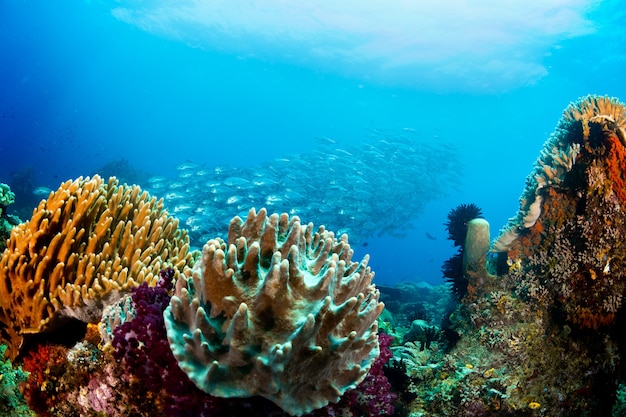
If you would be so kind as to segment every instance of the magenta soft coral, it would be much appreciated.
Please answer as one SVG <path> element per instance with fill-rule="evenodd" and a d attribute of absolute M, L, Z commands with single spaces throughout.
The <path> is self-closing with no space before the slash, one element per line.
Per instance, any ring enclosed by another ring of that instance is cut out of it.
<path fill-rule="evenodd" d="M 202 397 L 207 395 L 195 387 L 179 367 L 169 347 L 163 316 L 163 312 L 168 305 L 170 300 L 169 290 L 171 290 L 174 273 L 173 269 L 167 269 L 160 272 L 161 278 L 156 287 L 150 287 L 145 283 L 133 289 L 132 298 L 136 313 L 135 318 L 119 326 L 114 330 L 112 344 L 115 358 L 122 361 L 127 368 L 127 372 L 141 381 L 148 390 L 159 395 L 165 390 L 166 394 L 161 399 L 165 413 L 170 416 L 205 415 L 206 411 L 198 408 L 208 408 L 209 403 L 201 404 L 193 401 L 194 395 Z"/>

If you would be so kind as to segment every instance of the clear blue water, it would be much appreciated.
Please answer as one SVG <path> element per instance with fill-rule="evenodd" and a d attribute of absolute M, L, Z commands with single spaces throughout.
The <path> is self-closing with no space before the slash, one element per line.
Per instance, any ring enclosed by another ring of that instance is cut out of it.
<path fill-rule="evenodd" d="M 443 227 L 448 211 L 462 202 L 480 205 L 495 234 L 517 210 L 519 195 L 542 145 L 569 103 L 587 94 L 611 95 L 626 101 L 626 40 L 623 1 L 553 1 L 512 4 L 497 1 L 455 2 L 351 1 L 339 2 L 272 2 L 114 1 L 68 2 L 3 0 L 0 4 L 0 182 L 8 182 L 13 172 L 32 166 L 37 184 L 55 189 L 63 180 L 89 174 L 109 162 L 124 158 L 134 167 L 156 175 L 175 176 L 177 164 L 188 161 L 209 165 L 251 166 L 305 152 L 318 145 L 316 137 L 329 137 L 343 144 L 360 144 L 371 129 L 415 129 L 425 142 L 458 144 L 462 164 L 461 189 L 426 198 L 425 210 L 415 213 L 414 225 L 404 238 L 382 237 L 369 239 L 366 246 L 357 246 L 357 257 L 369 252 L 378 283 L 411 280 L 441 281 L 440 264 L 454 252 Z"/>

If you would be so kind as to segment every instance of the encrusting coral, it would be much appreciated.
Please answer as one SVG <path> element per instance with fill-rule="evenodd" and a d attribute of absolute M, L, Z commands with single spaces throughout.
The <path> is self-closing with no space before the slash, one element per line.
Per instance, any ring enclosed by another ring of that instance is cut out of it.
<path fill-rule="evenodd" d="M 154 285 L 159 278 L 158 272 L 168 266 L 180 270 L 190 259 L 187 234 L 176 229 L 179 223 L 164 210 L 162 201 L 148 195 L 137 186 L 119 185 L 114 176 L 106 182 L 98 176 L 65 182 L 35 209 L 31 219 L 13 229 L 6 249 L 0 261 L 0 334 L 2 341 L 8 345 L 10 357 L 16 357 L 23 345 L 24 336 L 52 331 L 67 319 L 74 318 L 84 322 L 98 323 L 104 305 L 117 301 L 121 293 L 144 282 Z"/>
<path fill-rule="evenodd" d="M 368 257 L 359 263 L 351 261 L 353 253 L 345 235 L 339 240 L 321 226 L 317 232 L 313 232 L 313 224 L 301 225 L 299 218 L 275 214 L 268 216 L 264 208 L 257 213 L 252 208 L 245 223 L 237 216 L 230 223 L 227 243 L 220 239 L 211 240 L 204 246 L 202 261 L 197 262 L 193 270 L 177 280 L 175 294 L 164 314 L 170 347 L 180 366 L 197 386 L 212 395 L 226 397 L 248 397 L 258 395 L 270 399 L 291 415 L 301 415 L 340 399 L 342 394 L 362 381 L 379 353 L 376 320 L 383 308 L 378 291 L 371 282 L 374 274 L 367 265 Z"/>

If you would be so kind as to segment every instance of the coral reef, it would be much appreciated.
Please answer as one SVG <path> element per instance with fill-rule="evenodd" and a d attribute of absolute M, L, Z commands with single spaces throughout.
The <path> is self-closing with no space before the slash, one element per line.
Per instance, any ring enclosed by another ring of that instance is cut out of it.
<path fill-rule="evenodd" d="M 508 259 L 520 261 L 524 278 L 535 291 L 548 292 L 543 302 L 557 301 L 549 306 L 554 314 L 562 315 L 567 322 L 580 327 L 595 329 L 613 324 L 621 307 L 626 288 L 626 277 L 624 270 L 626 251 L 622 244 L 626 221 L 626 187 L 624 167 L 626 167 L 626 149 L 624 145 L 625 109 L 616 100 L 603 97 L 587 97 L 567 109 L 554 134 L 546 145 L 553 157 L 557 152 L 554 144 L 558 143 L 561 149 L 578 149 L 575 161 L 553 178 L 553 183 L 547 183 L 534 191 L 541 202 L 532 225 L 520 231 L 518 238 L 507 245 Z M 540 164 L 547 159 L 542 156 Z M 500 248 L 499 241 L 494 246 Z"/>
<path fill-rule="evenodd" d="M 450 318 L 451 326 L 462 337 L 448 354 L 432 362 L 416 349 L 396 351 L 409 362 L 423 364 L 407 366 L 410 372 L 430 364 L 431 372 L 414 373 L 414 393 L 418 396 L 411 404 L 411 411 L 417 415 L 537 415 L 584 416 L 619 414 L 624 392 L 616 392 L 624 376 L 623 358 L 626 353 L 626 339 L 623 334 L 624 312 L 623 300 L 626 290 L 624 232 L 626 225 L 625 139 L 626 117 L 624 105 L 608 97 L 587 96 L 567 107 L 554 132 L 547 141 L 526 183 L 518 212 L 492 245 L 493 254 L 483 267 L 467 272 L 468 292 Z"/>
<path fill-rule="evenodd" d="M 176 282 L 176 292 L 164 314 L 170 346 L 180 366 L 197 386 L 210 394 L 221 397 L 248 397 L 257 395 L 270 399 L 290 414 L 301 415 L 339 400 L 341 395 L 361 382 L 379 354 L 376 319 L 383 309 L 378 290 L 370 283 L 374 275 L 367 266 L 368 258 L 359 263 L 351 261 L 353 252 L 344 235 L 340 241 L 322 227 L 313 233 L 313 224 L 301 225 L 298 217 L 289 218 L 288 214 L 268 216 L 264 208 L 257 213 L 252 208 L 245 223 L 237 216 L 230 223 L 227 243 L 219 239 L 210 240 L 204 247 L 202 261 L 196 263 L 194 269 Z"/>
<path fill-rule="evenodd" d="M 620 168 L 616 166 L 616 158 L 620 159 L 624 156 L 620 147 L 615 147 L 611 144 L 621 143 L 622 147 L 626 144 L 625 135 L 626 123 L 623 105 L 615 98 L 595 96 L 587 96 L 567 108 L 553 133 L 545 143 L 531 173 L 526 180 L 526 186 L 520 198 L 520 208 L 517 214 L 501 232 L 494 245 L 494 250 L 500 252 L 507 251 L 512 243 L 520 234 L 533 226 L 539 218 L 546 192 L 545 187 L 553 189 L 561 187 L 566 176 L 573 168 L 581 151 L 593 152 L 594 147 L 598 153 L 600 147 L 607 154 L 612 154 L 609 163 L 612 169 L 607 172 L 615 186 L 614 191 L 622 197 L 626 197 L 626 191 L 623 191 L 625 183 L 620 176 Z M 598 143 L 599 136 L 608 136 L 603 140 L 607 143 Z M 609 135 L 615 139 L 608 139 Z"/>
<path fill-rule="evenodd" d="M 6 249 L 0 261 L 0 337 L 9 347 L 9 355 L 14 358 L 24 346 L 24 337 L 51 331 L 71 319 L 92 323 L 99 322 L 103 306 L 117 300 L 121 294 L 143 282 L 154 285 L 158 279 L 158 272 L 165 267 L 182 268 L 189 260 L 187 235 L 177 229 L 177 221 L 163 209 L 163 204 L 136 186 L 119 185 L 114 177 L 107 182 L 96 177 L 65 182 L 35 209 L 31 219 L 13 229 Z"/>
<path fill-rule="evenodd" d="M 74 346 L 40 341 L 13 362 L 2 362 L 0 404 L 17 413 L 19 403 L 6 403 L 20 381 L 27 404 L 41 416 L 190 416 L 235 415 L 283 417 L 289 415 L 324 416 L 550 416 L 626 415 L 626 337 L 623 331 L 626 315 L 626 244 L 626 107 L 614 98 L 590 96 L 568 106 L 528 176 L 517 213 L 494 241 L 486 257 L 490 228 L 475 205 L 463 205 L 451 212 L 446 225 L 451 240 L 461 248 L 442 268 L 454 289 L 407 283 L 394 287 L 375 288 L 367 259 L 355 263 L 345 235 L 338 239 L 324 228 L 301 224 L 299 218 L 251 210 L 245 222 L 237 216 L 230 223 L 227 240 L 210 239 L 195 265 L 187 250 L 185 236 L 159 204 L 135 188 L 81 180 L 66 183 L 36 210 L 31 221 L 15 228 L 0 264 L 0 329 L 4 341 L 17 352 L 22 337 L 51 330 L 64 317 L 93 322 Z M 119 266 L 126 268 L 126 288 L 111 272 Z M 77 267 L 88 254 L 93 267 Z M 136 260 L 144 262 L 147 272 L 137 272 Z M 91 290 L 71 287 L 91 281 Z M 384 313 L 379 297 L 389 303 Z"/>

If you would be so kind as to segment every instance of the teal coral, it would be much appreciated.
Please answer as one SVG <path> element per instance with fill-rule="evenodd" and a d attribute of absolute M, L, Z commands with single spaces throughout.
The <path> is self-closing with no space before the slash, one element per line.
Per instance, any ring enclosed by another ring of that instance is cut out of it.
<path fill-rule="evenodd" d="M 12 228 L 21 222 L 16 216 L 10 215 L 7 212 L 7 206 L 14 203 L 15 195 L 7 184 L 0 183 L 0 252 L 6 248 L 6 242 L 10 235 Z"/>
<path fill-rule="evenodd" d="M 613 406 L 611 417 L 626 417 L 626 384 L 618 384 L 616 396 L 616 400 Z"/>
<path fill-rule="evenodd" d="M 7 206 L 13 203 L 14 203 L 15 195 L 10 189 L 10 188 L 7 184 L 1 183 L 0 184 L 0 210 L 3 210 Z"/>
<path fill-rule="evenodd" d="M 322 227 L 314 233 L 312 224 L 301 225 L 298 217 L 289 218 L 288 214 L 268 216 L 264 208 L 257 213 L 252 209 L 245 223 L 238 216 L 233 219 L 229 227 L 228 244 L 220 239 L 211 240 L 204 247 L 203 258 L 186 277 L 177 281 L 176 292 L 164 314 L 170 346 L 180 366 L 197 386 L 215 396 L 230 397 L 264 396 L 292 415 L 301 415 L 340 399 L 342 394 L 362 381 L 370 367 L 379 354 L 376 320 L 383 308 L 378 291 L 371 283 L 374 274 L 367 265 L 367 257 L 360 263 L 351 261 L 353 252 L 344 236 L 340 241 Z"/>
<path fill-rule="evenodd" d="M 35 416 L 35 413 L 31 411 L 26 404 L 22 395 L 19 389 L 19 385 L 27 380 L 28 374 L 22 370 L 19 366 L 14 368 L 9 360 L 0 360 L 0 416 L 11 416 L 18 417 Z M 0 345 L 0 358 L 4 357 L 8 346 L 4 345 Z"/>

